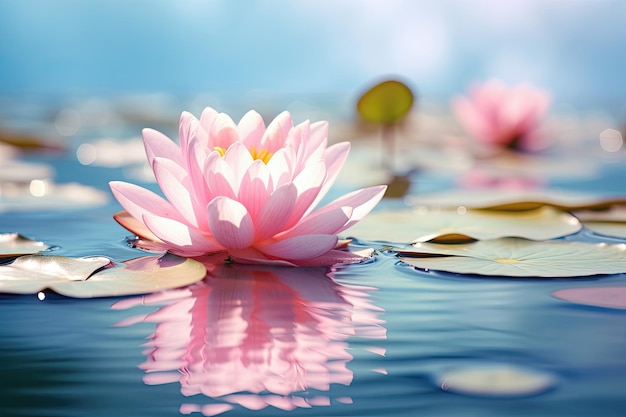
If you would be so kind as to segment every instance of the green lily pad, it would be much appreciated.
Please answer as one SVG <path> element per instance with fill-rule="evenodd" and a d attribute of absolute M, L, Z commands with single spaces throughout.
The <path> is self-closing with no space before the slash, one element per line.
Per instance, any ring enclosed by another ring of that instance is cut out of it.
<path fill-rule="evenodd" d="M 25 237 L 17 233 L 0 233 L 0 259 L 14 257 L 22 255 L 33 254 L 49 249 L 49 246 L 42 242 L 35 241 Z"/>
<path fill-rule="evenodd" d="M 114 266 L 112 261 L 105 257 L 95 257 L 73 258 L 59 256 L 27 255 L 18 258 L 9 265 L 0 266 L 0 292 L 23 294 L 30 294 L 49 289 L 66 296 L 80 298 L 106 297 L 149 293 L 166 289 L 185 286 L 203 279 L 206 273 L 205 267 L 199 262 L 167 253 L 161 256 L 148 256 L 125 261 L 123 266 Z"/>
<path fill-rule="evenodd" d="M 398 249 L 402 261 L 418 268 L 464 274 L 475 274 L 499 277 L 535 277 L 539 278 L 562 277 L 579 277 L 606 274 L 626 273 L 626 245 L 616 244 L 557 241 L 539 242 L 516 238 L 503 238 L 463 244 L 418 243 L 407 249 Z"/>
<path fill-rule="evenodd" d="M 392 124 L 398 122 L 406 116 L 413 105 L 414 99 L 413 93 L 409 87 L 400 81 L 392 80 L 388 80 L 377 84 L 365 92 L 359 99 L 357 103 L 357 110 L 362 119 L 369 122 L 381 124 Z"/>

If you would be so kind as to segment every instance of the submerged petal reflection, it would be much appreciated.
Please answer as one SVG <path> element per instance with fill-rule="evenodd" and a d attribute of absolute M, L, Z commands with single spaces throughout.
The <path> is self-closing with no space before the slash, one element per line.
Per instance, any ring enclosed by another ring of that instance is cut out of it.
<path fill-rule="evenodd" d="M 148 384 L 161 384 L 179 381 L 184 396 L 203 394 L 222 404 L 235 404 L 251 409 L 261 409 L 269 405 L 286 410 L 331 402 L 330 390 L 333 384 L 351 385 L 353 373 L 346 365 L 353 359 L 348 340 L 352 337 L 382 340 L 387 336 L 380 315 L 384 311 L 373 305 L 369 293 L 373 288 L 337 283 L 326 268 L 289 268 L 215 264 L 206 262 L 208 274 L 204 281 L 184 289 L 149 295 L 119 302 L 112 308 L 127 308 L 135 305 L 164 304 L 160 309 L 139 319 L 129 319 L 121 323 L 126 325 L 142 321 L 158 323 L 146 346 L 146 361 L 139 366 L 147 373 L 143 381 Z M 383 355 L 384 348 L 369 349 Z"/>

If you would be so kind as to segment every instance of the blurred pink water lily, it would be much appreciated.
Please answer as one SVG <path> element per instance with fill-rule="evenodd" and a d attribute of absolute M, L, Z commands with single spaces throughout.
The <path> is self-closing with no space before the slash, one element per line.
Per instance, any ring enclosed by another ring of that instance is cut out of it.
<path fill-rule="evenodd" d="M 352 226 L 368 213 L 383 196 L 386 186 L 371 187 L 349 193 L 320 208 L 316 208 L 335 181 L 347 157 L 350 146 L 348 141 L 328 146 L 328 122 L 305 122 L 294 126 L 289 112 L 282 112 L 266 127 L 261 116 L 255 111 L 247 112 L 237 124 L 227 115 L 206 107 L 199 120 L 185 111 L 180 118 L 180 146 L 156 130 L 143 129 L 143 138 L 147 156 L 165 198 L 134 184 L 116 181 L 110 183 L 113 194 L 129 215 L 115 216 L 121 225 L 141 237 L 156 242 L 175 254 L 191 257 L 224 251 L 234 262 L 285 265 L 327 265 L 354 258 L 334 249 L 338 244 L 337 234 Z"/>
<path fill-rule="evenodd" d="M 507 148 L 524 151 L 538 151 L 548 146 L 548 137 L 539 133 L 538 128 L 541 121 L 548 111 L 551 102 L 551 98 L 548 92 L 526 83 L 511 87 L 498 80 L 490 80 L 484 83 L 471 85 L 468 96 L 455 97 L 452 102 L 452 110 L 457 119 L 466 132 L 479 143 L 490 148 Z"/>

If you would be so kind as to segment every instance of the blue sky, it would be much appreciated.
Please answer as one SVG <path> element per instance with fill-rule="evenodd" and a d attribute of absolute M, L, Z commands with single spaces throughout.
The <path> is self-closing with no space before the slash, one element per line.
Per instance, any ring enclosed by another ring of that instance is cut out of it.
<path fill-rule="evenodd" d="M 88 0 L 0 0 L 0 94 L 42 93 L 47 94 L 151 92 L 239 94 L 265 91 L 289 94 L 318 94 L 349 93 L 391 73 L 405 79 L 423 95 L 444 98 L 463 91 L 469 82 L 495 77 L 511 82 L 530 81 L 553 91 L 556 101 L 606 100 L 621 103 L 626 95 L 626 2 L 619 0 L 442 0 L 438 2 L 415 0 L 238 0 Z"/>

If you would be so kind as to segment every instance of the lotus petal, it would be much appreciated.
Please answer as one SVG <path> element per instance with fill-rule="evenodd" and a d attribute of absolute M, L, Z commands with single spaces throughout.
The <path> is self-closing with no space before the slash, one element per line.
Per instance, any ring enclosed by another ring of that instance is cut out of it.
<path fill-rule="evenodd" d="M 0 259 L 22 255 L 39 253 L 40 252 L 49 249 L 49 246 L 42 242 L 35 241 L 27 238 L 17 233 L 0 233 Z"/>
<path fill-rule="evenodd" d="M 409 249 L 398 249 L 402 261 L 419 268 L 465 274 L 476 274 L 497 277 L 535 277 L 539 278 L 562 277 L 579 277 L 595 275 L 626 273 L 626 244 L 615 244 L 560 241 L 539 242 L 516 238 L 503 238 L 463 244 L 418 243 Z"/>
<path fill-rule="evenodd" d="M 196 261 L 179 257 L 168 253 L 161 256 L 150 256 L 133 259 L 125 262 L 123 267 L 115 267 L 110 259 L 103 257 L 70 258 L 59 256 L 31 255 L 22 256 L 9 265 L 0 266 L 0 292 L 24 294 L 39 292 L 47 288 L 66 296 L 80 298 L 105 297 L 149 293 L 166 289 L 180 287 L 199 281 L 205 276 L 206 271 L 203 265 Z"/>
<path fill-rule="evenodd" d="M 541 207 L 533 210 L 517 212 L 507 211 L 432 209 L 427 208 L 373 212 L 349 230 L 348 235 L 367 240 L 379 240 L 391 242 L 410 242 L 478 240 L 492 239 L 504 237 L 518 237 L 533 240 L 548 240 L 578 232 L 582 227 L 577 219 L 570 214 L 550 207 Z"/>

